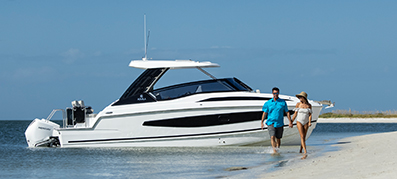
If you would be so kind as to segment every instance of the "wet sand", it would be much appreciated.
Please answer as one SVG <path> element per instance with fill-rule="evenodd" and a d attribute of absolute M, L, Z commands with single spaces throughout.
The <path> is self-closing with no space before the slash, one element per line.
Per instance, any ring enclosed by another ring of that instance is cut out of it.
<path fill-rule="evenodd" d="M 397 132 L 388 132 L 345 138 L 340 140 L 332 147 L 338 147 L 338 150 L 324 153 L 320 156 L 310 156 L 310 152 L 307 159 L 298 161 L 285 166 L 280 169 L 270 173 L 263 174 L 260 178 L 345 178 L 394 178 L 397 174 Z M 397 118 L 365 119 L 349 119 L 319 119 L 319 123 L 334 122 L 342 123 L 345 122 L 355 122 L 353 123 L 366 122 L 378 123 L 387 122 L 397 122 Z"/>

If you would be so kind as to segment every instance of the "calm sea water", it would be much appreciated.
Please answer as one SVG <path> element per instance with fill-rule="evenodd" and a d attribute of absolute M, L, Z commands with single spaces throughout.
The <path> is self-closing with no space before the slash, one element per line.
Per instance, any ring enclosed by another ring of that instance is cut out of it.
<path fill-rule="evenodd" d="M 73 149 L 53 148 L 28 148 L 25 140 L 24 132 L 31 121 L 0 121 L 0 178 L 107 178 L 249 178 L 257 178 L 267 172 L 278 169 L 292 162 L 298 162 L 301 156 L 298 152 L 298 146 L 282 146 L 279 156 L 271 155 L 271 148 L 266 146 L 258 147 L 245 147 L 185 148 L 86 148 Z M 330 146 L 336 144 L 339 138 L 382 132 L 397 131 L 397 124 L 391 123 L 360 123 L 356 124 L 344 123 L 319 123 L 308 141 L 308 151 L 309 157 L 319 155 L 326 151 L 338 149 Z M 245 167 L 245 170 L 227 171 L 232 167 Z"/>

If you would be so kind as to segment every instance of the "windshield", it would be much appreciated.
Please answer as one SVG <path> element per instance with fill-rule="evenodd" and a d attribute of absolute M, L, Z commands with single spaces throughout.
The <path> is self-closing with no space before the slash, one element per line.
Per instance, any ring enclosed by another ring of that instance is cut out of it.
<path fill-rule="evenodd" d="M 154 90 L 153 92 L 154 96 L 155 94 L 156 100 L 163 100 L 174 99 L 180 97 L 199 93 L 216 92 L 239 91 L 250 91 L 250 89 L 245 88 L 244 85 L 239 84 L 240 81 L 230 78 L 226 79 L 210 80 L 194 82 L 181 84 L 167 87 Z"/>

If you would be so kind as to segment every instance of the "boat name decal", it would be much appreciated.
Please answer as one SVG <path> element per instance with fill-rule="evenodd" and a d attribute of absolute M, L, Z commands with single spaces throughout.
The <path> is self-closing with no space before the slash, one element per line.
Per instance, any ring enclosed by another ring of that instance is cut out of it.
<path fill-rule="evenodd" d="M 38 126 L 40 127 L 37 128 L 50 131 L 51 129 L 43 127 Z"/>
<path fill-rule="evenodd" d="M 139 101 L 146 101 L 146 98 L 143 97 L 143 95 L 140 95 L 140 97 L 136 99 Z"/>

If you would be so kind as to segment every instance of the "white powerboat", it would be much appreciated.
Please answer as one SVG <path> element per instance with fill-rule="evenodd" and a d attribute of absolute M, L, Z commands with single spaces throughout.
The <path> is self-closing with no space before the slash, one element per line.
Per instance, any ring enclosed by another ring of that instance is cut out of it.
<path fill-rule="evenodd" d="M 34 119 L 26 130 L 25 135 L 29 147 L 51 146 L 62 147 L 152 147 L 187 146 L 223 146 L 270 145 L 270 139 L 266 128 L 262 131 L 260 124 L 262 113 L 262 107 L 265 102 L 272 98 L 272 94 L 254 91 L 247 85 L 236 78 L 218 79 L 202 69 L 210 67 L 219 67 L 219 65 L 211 62 L 199 62 L 188 60 L 165 61 L 149 60 L 144 59 L 130 62 L 129 66 L 146 70 L 130 85 L 121 97 L 98 113 L 94 114 L 91 108 L 85 106 L 83 101 L 74 101 L 71 108 L 53 110 L 47 119 Z M 154 89 L 154 84 L 169 70 L 182 69 L 195 68 L 212 77 L 208 80 L 190 82 Z M 300 144 L 300 139 L 299 133 L 296 127 L 288 128 L 288 120 L 285 116 L 284 136 L 282 140 L 283 144 Z M 314 128 L 323 105 L 317 102 L 310 100 L 313 109 L 312 120 L 312 125 L 309 129 L 307 137 L 309 137 Z M 280 95 L 279 97 L 286 101 L 289 109 L 293 109 L 299 100 L 295 96 Z M 62 127 L 50 120 L 56 111 L 63 111 L 63 123 Z"/>

